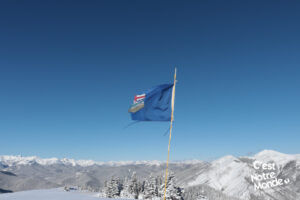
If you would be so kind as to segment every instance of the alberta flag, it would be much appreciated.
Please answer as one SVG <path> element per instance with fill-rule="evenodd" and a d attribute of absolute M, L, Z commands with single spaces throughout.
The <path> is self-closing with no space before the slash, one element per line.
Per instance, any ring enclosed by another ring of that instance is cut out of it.
<path fill-rule="evenodd" d="M 172 112 L 171 104 L 173 84 L 162 84 L 150 89 L 143 92 L 138 95 L 135 96 L 134 99 L 133 103 L 129 109 L 129 111 L 131 115 L 132 120 L 141 121 L 170 121 L 171 119 L 171 110 Z"/>

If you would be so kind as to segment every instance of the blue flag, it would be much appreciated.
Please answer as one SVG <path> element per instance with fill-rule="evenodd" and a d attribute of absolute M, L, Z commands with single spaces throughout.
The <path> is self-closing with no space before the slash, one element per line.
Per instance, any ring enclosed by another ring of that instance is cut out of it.
<path fill-rule="evenodd" d="M 139 95 L 134 96 L 134 101 L 129 110 L 130 111 L 132 120 L 143 121 L 170 121 L 171 119 L 171 110 L 172 112 L 171 104 L 173 84 L 162 84 L 150 89 L 143 92 Z"/>

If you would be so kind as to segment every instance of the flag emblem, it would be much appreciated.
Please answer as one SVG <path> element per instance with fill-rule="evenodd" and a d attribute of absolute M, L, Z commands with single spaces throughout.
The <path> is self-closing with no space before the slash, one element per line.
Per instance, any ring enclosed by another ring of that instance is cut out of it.
<path fill-rule="evenodd" d="M 140 94 L 142 95 L 137 95 L 134 97 L 134 101 L 130 108 L 129 107 L 129 112 L 134 113 L 138 111 L 143 108 L 144 108 L 144 102 L 146 95 L 144 94 Z"/>
<path fill-rule="evenodd" d="M 136 95 L 134 98 L 134 104 L 139 102 L 144 101 L 145 97 L 145 94 L 140 94 L 142 95 Z"/>

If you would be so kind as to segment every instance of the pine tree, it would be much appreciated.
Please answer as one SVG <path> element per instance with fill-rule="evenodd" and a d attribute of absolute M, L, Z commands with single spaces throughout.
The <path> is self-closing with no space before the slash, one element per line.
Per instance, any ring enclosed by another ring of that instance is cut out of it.
<path fill-rule="evenodd" d="M 157 182 L 157 178 L 152 176 L 151 174 L 150 177 L 145 181 L 144 190 L 144 199 L 152 199 L 156 197 L 158 197 L 158 190 L 159 188 Z"/>
<path fill-rule="evenodd" d="M 119 178 L 113 178 L 112 181 L 112 193 L 113 197 L 119 197 L 120 195 L 120 193 L 122 189 L 122 185 Z"/>
<path fill-rule="evenodd" d="M 124 182 L 123 191 L 122 189 L 121 196 L 123 198 L 129 198 L 138 199 L 138 198 L 140 191 L 140 185 L 136 176 L 136 174 L 134 171 L 130 179 L 125 178 L 127 179 Z"/>
<path fill-rule="evenodd" d="M 103 193 L 105 198 L 106 197 L 111 198 L 112 194 L 111 196 L 111 188 L 110 181 L 108 181 L 106 180 L 104 184 Z"/>
<path fill-rule="evenodd" d="M 123 189 L 120 194 L 121 197 L 124 198 L 133 198 L 133 195 L 131 194 L 130 183 L 130 179 L 129 179 L 126 177 L 123 184 Z"/>
<path fill-rule="evenodd" d="M 144 199 L 144 193 L 146 188 L 145 187 L 145 180 L 144 180 L 140 182 L 138 182 L 138 188 L 139 190 L 138 195 L 138 199 Z"/>
<path fill-rule="evenodd" d="M 119 178 L 112 177 L 111 180 L 106 182 L 106 185 L 104 189 L 105 197 L 112 198 L 121 196 L 120 195 L 120 193 L 122 189 L 122 185 Z"/>
<path fill-rule="evenodd" d="M 132 176 L 130 182 L 130 186 L 129 184 L 131 193 L 132 194 L 134 199 L 137 199 L 139 194 L 139 186 L 137 177 L 135 171 Z"/>
<path fill-rule="evenodd" d="M 166 193 L 166 200 L 183 200 L 183 196 L 182 198 L 183 193 L 183 189 L 177 186 L 176 183 L 176 179 L 174 173 L 170 172 L 167 180 Z M 164 195 L 165 184 L 162 184 L 160 188 L 160 196 L 163 197 Z"/>

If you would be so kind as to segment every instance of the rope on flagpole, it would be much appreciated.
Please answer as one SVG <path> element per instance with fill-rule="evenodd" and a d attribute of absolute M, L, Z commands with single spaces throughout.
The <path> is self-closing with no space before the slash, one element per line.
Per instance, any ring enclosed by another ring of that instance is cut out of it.
<path fill-rule="evenodd" d="M 166 166 L 165 182 L 164 193 L 164 200 L 166 199 L 166 190 L 167 186 L 168 172 L 169 159 L 170 151 L 171 138 L 172 134 L 173 118 L 174 111 L 175 97 L 175 93 L 176 77 L 176 69 L 175 67 L 174 82 L 172 94 L 171 106 L 172 110 L 171 113 L 170 130 L 169 138 L 168 149 L 168 154 Z"/>

